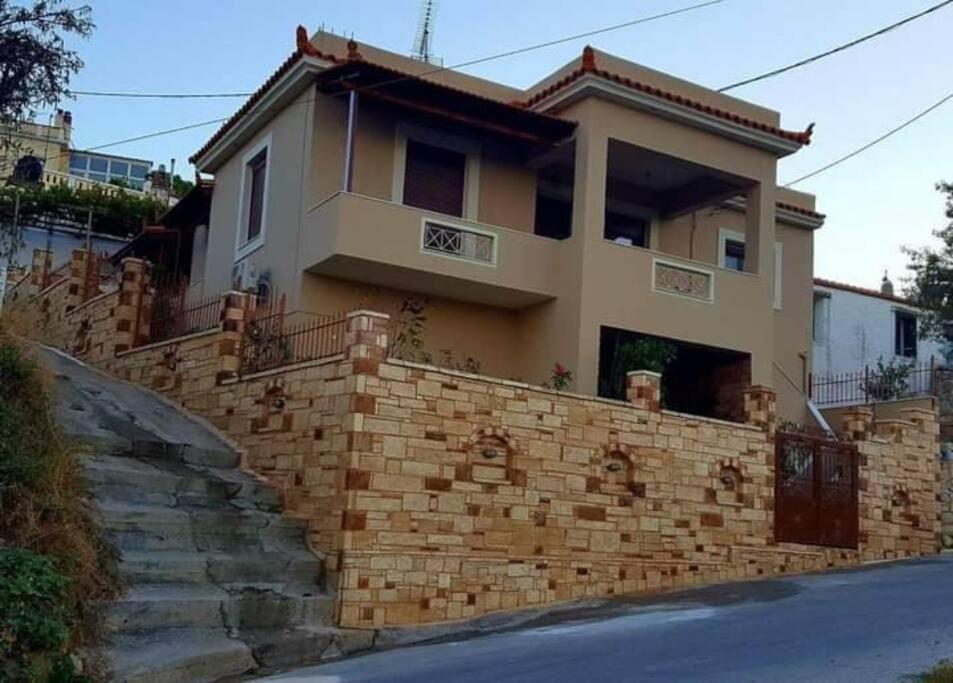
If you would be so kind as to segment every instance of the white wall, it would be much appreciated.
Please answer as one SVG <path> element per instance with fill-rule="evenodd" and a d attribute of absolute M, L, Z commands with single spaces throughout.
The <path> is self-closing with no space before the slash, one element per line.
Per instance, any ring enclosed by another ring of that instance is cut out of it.
<path fill-rule="evenodd" d="M 895 331 L 894 312 L 898 310 L 916 314 L 915 308 L 890 300 L 828 287 L 815 285 L 815 294 L 823 293 L 829 296 L 826 312 L 822 320 L 815 320 L 815 327 L 820 327 L 820 338 L 815 337 L 813 348 L 813 372 L 815 376 L 822 376 L 862 370 L 865 365 L 874 365 L 881 356 L 887 362 L 895 357 Z M 937 342 L 918 339 L 916 363 L 929 362 L 932 356 L 936 361 L 942 361 L 941 345 Z"/>

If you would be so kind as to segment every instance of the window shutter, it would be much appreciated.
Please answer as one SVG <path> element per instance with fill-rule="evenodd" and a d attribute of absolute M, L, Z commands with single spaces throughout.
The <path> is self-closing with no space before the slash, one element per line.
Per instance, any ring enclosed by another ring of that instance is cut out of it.
<path fill-rule="evenodd" d="M 458 217 L 463 215 L 466 158 L 464 154 L 414 141 L 408 139 L 405 171 L 403 204 Z"/>

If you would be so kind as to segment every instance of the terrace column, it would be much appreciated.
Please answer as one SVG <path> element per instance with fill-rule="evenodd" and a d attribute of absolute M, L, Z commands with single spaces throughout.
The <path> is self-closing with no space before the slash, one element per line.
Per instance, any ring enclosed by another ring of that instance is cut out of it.
<path fill-rule="evenodd" d="M 753 384 L 770 386 L 774 385 L 776 379 L 773 364 L 775 355 L 774 332 L 774 306 L 775 207 L 774 172 L 763 178 L 746 193 L 745 271 L 757 275 L 756 301 L 752 311 L 750 332 L 752 341 L 751 380 Z"/>
<path fill-rule="evenodd" d="M 567 288 L 559 299 L 572 309 L 565 323 L 560 324 L 558 334 L 565 334 L 569 337 L 575 336 L 575 349 L 564 358 L 554 358 L 549 362 L 560 361 L 571 369 L 575 376 L 574 391 L 593 395 L 597 394 L 599 336 L 602 319 L 601 310 L 606 302 L 590 298 L 587 294 L 586 280 L 598 266 L 597 254 L 604 236 L 609 140 L 599 119 L 600 111 L 589 102 L 582 104 L 584 111 L 580 112 L 580 126 L 576 135 L 571 257 L 572 261 L 565 270 Z"/>

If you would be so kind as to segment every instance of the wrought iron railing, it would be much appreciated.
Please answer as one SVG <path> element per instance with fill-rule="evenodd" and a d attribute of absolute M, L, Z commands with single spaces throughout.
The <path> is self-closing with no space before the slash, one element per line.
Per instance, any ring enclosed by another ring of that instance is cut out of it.
<path fill-rule="evenodd" d="M 440 224 L 427 221 L 424 226 L 423 241 L 423 250 L 475 261 L 486 264 L 495 264 L 495 235 Z"/>
<path fill-rule="evenodd" d="M 812 376 L 810 383 L 810 398 L 820 406 L 863 404 L 934 395 L 934 378 L 937 367 L 933 359 L 928 362 L 897 362 L 872 366 L 867 365 L 861 370 L 824 376 Z"/>
<path fill-rule="evenodd" d="M 181 286 L 156 290 L 152 304 L 152 315 L 149 322 L 149 342 L 153 343 L 214 329 L 220 325 L 222 310 L 222 297 L 218 295 L 187 302 L 185 298 L 186 288 Z"/>
<path fill-rule="evenodd" d="M 283 309 L 265 316 L 253 316 L 246 324 L 241 345 L 241 374 L 245 375 L 289 365 L 327 358 L 343 352 L 347 320 L 345 314 L 314 316 L 307 320 L 293 324 L 287 324 Z"/>

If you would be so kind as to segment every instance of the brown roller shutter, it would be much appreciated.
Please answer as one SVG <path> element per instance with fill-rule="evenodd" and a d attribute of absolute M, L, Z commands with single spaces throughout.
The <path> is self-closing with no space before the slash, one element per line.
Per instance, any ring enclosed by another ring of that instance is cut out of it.
<path fill-rule="evenodd" d="M 466 156 L 460 153 L 411 140 L 407 140 L 403 204 L 454 216 L 462 216 L 463 212 Z"/>

